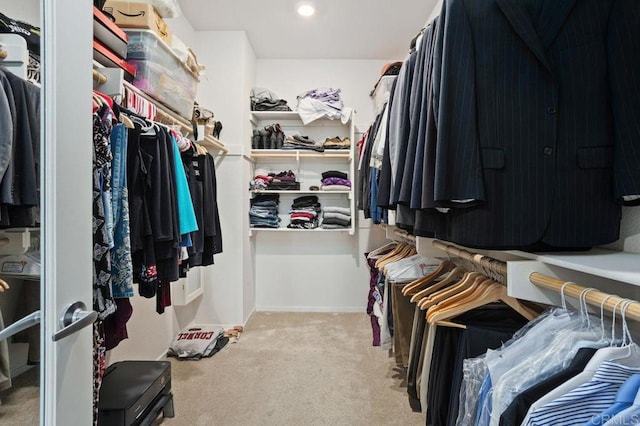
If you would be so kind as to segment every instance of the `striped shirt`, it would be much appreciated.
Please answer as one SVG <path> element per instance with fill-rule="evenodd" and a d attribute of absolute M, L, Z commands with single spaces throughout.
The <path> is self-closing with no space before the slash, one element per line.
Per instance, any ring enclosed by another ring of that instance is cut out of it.
<path fill-rule="evenodd" d="M 630 367 L 610 361 L 604 361 L 590 381 L 580 386 L 557 399 L 546 404 L 533 411 L 525 425 L 530 426 L 545 426 L 560 425 L 564 426 L 577 425 L 583 425 L 615 403 L 617 392 L 622 385 L 631 375 L 640 373 L 640 367 Z"/>

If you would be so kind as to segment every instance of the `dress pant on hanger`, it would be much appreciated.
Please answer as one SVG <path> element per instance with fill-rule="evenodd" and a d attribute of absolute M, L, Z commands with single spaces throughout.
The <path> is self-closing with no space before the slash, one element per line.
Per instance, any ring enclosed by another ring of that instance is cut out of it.
<path fill-rule="evenodd" d="M 402 283 L 394 282 L 391 284 L 393 312 L 394 336 L 394 348 L 396 364 L 406 367 L 409 362 L 409 355 L 412 332 L 412 328 L 414 312 L 414 307 L 410 300 L 411 296 L 406 296 L 402 294 L 402 289 L 407 283 Z"/>
<path fill-rule="evenodd" d="M 433 355 L 431 362 L 428 384 L 421 384 L 428 387 L 427 397 L 428 401 L 426 420 L 426 425 L 439 426 L 455 425 L 455 421 L 458 410 L 458 399 L 459 391 L 462 380 L 462 369 L 464 359 L 476 357 L 484 353 L 489 349 L 497 348 L 510 339 L 516 331 L 526 324 L 527 320 L 511 309 L 501 304 L 483 306 L 465 313 L 453 319 L 457 323 L 465 325 L 466 329 L 439 326 L 436 330 Z"/>
<path fill-rule="evenodd" d="M 418 384 L 421 370 L 423 347 L 424 349 L 423 340 L 426 324 L 425 313 L 416 305 L 414 309 L 414 316 L 411 340 L 410 348 L 409 361 L 407 372 L 407 390 L 409 403 L 413 411 L 417 412 L 421 411 L 421 405 L 419 395 Z"/>

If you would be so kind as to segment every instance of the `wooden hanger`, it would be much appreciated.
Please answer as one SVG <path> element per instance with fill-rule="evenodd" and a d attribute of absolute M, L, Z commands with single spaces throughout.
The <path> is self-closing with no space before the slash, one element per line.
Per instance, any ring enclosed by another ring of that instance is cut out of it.
<path fill-rule="evenodd" d="M 414 281 L 404 286 L 402 290 L 402 294 L 406 296 L 412 295 L 421 290 L 424 286 L 429 284 L 439 277 L 453 269 L 454 269 L 455 265 L 451 262 L 447 260 L 441 262 L 435 270 L 429 274 Z"/>
<path fill-rule="evenodd" d="M 391 254 L 380 259 L 376 263 L 376 267 L 381 270 L 385 272 L 385 266 L 391 263 L 393 263 L 404 258 L 408 256 L 411 251 L 411 247 L 407 244 L 402 244 L 398 250 L 394 250 Z"/>
<path fill-rule="evenodd" d="M 201 145 L 197 143 L 192 144 L 194 145 L 196 152 L 200 155 L 204 155 L 208 154 L 208 152 L 206 148 Z"/>
<path fill-rule="evenodd" d="M 126 114 L 120 113 L 119 116 L 119 122 L 123 124 L 126 128 L 132 129 L 136 127 L 135 126 L 133 122 Z"/>
<path fill-rule="evenodd" d="M 380 258 L 376 261 L 375 266 L 378 270 L 382 267 L 380 265 L 388 259 L 394 256 L 403 250 L 407 245 L 404 243 L 399 243 L 395 248 Z"/>
<path fill-rule="evenodd" d="M 104 106 L 105 104 L 104 99 L 98 95 L 94 92 L 93 91 L 92 97 L 93 101 L 100 107 Z"/>
<path fill-rule="evenodd" d="M 416 248 L 410 245 L 407 245 L 405 249 L 400 253 L 394 257 L 390 259 L 382 266 L 382 270 L 385 275 L 387 275 L 387 269 L 386 267 L 391 264 L 406 258 L 413 256 L 417 254 Z"/>
<path fill-rule="evenodd" d="M 463 303 L 455 304 L 447 309 L 436 310 L 435 312 L 429 312 L 427 315 L 428 322 L 432 324 L 437 321 L 442 320 L 448 320 L 476 308 L 495 302 L 502 301 L 528 320 L 536 318 L 528 309 L 523 307 L 516 299 L 507 295 L 507 287 L 491 280 L 485 284 L 485 288 L 479 296 L 472 299 L 468 299 Z"/>
<path fill-rule="evenodd" d="M 411 299 L 411 303 L 415 303 L 428 296 L 458 281 L 463 276 L 466 271 L 463 267 L 458 266 L 451 270 L 448 276 L 439 282 L 428 287 L 414 294 Z"/>
<path fill-rule="evenodd" d="M 432 294 L 428 298 L 420 300 L 419 305 L 421 310 L 425 310 L 450 297 L 466 289 L 472 285 L 477 278 L 484 277 L 481 273 L 475 272 L 467 272 L 459 282 Z"/>
<path fill-rule="evenodd" d="M 0 293 L 1 293 L 9 289 L 10 289 L 10 287 L 8 283 L 2 279 L 0 279 Z"/>
<path fill-rule="evenodd" d="M 481 276 L 474 279 L 472 283 L 462 290 L 445 298 L 428 307 L 427 317 L 434 314 L 436 312 L 450 308 L 450 307 L 460 305 L 479 297 L 486 289 L 490 279 L 485 276 Z"/>
<path fill-rule="evenodd" d="M 393 241 L 383 245 L 383 246 L 372 251 L 367 255 L 367 259 L 373 259 L 376 257 L 381 257 L 388 253 L 392 250 L 397 247 L 398 243 L 394 241 Z"/>

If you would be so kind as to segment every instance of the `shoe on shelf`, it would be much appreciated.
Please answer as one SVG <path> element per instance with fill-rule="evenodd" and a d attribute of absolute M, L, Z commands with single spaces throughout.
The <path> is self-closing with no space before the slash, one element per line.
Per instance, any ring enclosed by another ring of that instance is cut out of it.
<path fill-rule="evenodd" d="M 259 149 L 260 143 L 260 135 L 259 130 L 253 130 L 253 134 L 251 144 L 252 142 L 252 149 Z"/>
<path fill-rule="evenodd" d="M 258 150 L 259 149 L 267 149 L 268 147 L 268 141 L 269 135 L 267 131 L 265 130 L 259 130 L 260 138 L 260 142 Z"/>
<path fill-rule="evenodd" d="M 221 122 L 220 121 L 216 121 L 213 131 L 213 137 L 217 139 L 221 138 L 220 137 L 220 134 L 222 130 L 223 126 Z"/>

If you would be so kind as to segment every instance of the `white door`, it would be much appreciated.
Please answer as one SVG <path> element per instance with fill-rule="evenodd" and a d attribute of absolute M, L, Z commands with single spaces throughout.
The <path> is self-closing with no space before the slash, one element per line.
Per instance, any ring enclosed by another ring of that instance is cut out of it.
<path fill-rule="evenodd" d="M 90 312 L 92 305 L 92 128 L 91 114 L 93 17 L 92 2 L 72 0 L 41 0 L 43 57 L 42 102 L 42 184 L 41 188 L 43 255 L 42 282 L 42 304 L 41 425 L 82 426 L 92 425 L 93 327 L 80 311 L 73 319 L 90 324 L 55 342 L 54 337 L 63 328 L 60 319 L 68 305 L 78 302 L 84 303 Z"/>

